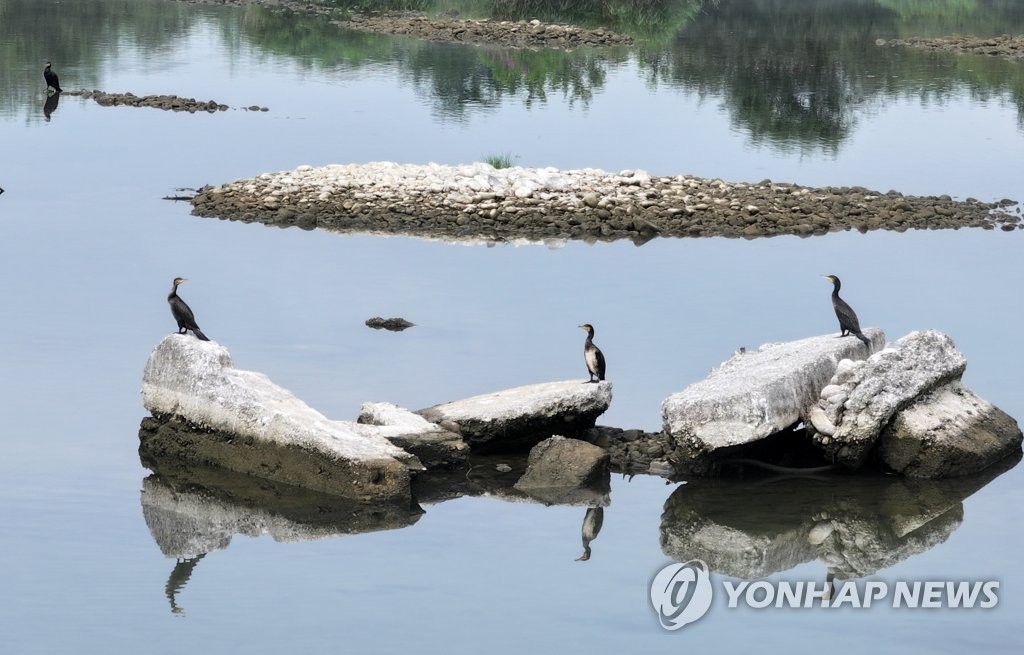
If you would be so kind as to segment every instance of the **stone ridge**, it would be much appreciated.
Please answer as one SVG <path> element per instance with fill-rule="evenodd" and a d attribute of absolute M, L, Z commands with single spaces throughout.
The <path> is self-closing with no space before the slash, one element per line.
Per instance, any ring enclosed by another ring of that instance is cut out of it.
<path fill-rule="evenodd" d="M 845 230 L 952 229 L 962 227 L 1017 229 L 1022 220 L 1014 200 L 987 203 L 972 199 L 958 201 L 946 196 L 906 196 L 894 191 L 881 193 L 860 187 L 816 188 L 766 180 L 752 185 L 685 175 L 657 177 L 639 169 L 612 173 L 596 169 L 561 170 L 553 168 L 494 167 L 486 163 L 455 165 L 376 162 L 318 167 L 305 166 L 203 189 L 192 198 L 195 215 L 350 233 L 400 234 L 436 238 L 497 241 L 568 239 L 603 240 L 630 239 L 640 244 L 657 236 L 684 237 L 717 236 L 750 238 L 780 235 L 810 236 Z"/>

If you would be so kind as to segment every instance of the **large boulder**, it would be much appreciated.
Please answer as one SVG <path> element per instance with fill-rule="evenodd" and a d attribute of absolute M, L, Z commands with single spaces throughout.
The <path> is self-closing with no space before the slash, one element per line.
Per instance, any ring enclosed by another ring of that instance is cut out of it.
<path fill-rule="evenodd" d="M 410 502 L 410 470 L 423 468 L 416 459 L 373 431 L 379 428 L 329 420 L 262 374 L 234 368 L 228 349 L 216 343 L 200 341 L 190 336 L 174 334 L 165 338 L 151 353 L 145 368 L 142 385 L 143 403 L 158 421 L 144 423 L 140 435 L 140 454 L 147 460 L 179 460 L 219 466 L 242 473 L 359 500 Z"/>
<path fill-rule="evenodd" d="M 812 438 L 830 460 L 857 469 L 864 463 L 883 429 L 895 415 L 915 401 L 918 397 L 961 377 L 966 366 L 966 359 L 956 348 L 951 338 L 937 331 L 919 331 L 908 334 L 889 347 L 861 362 L 845 365 L 821 392 L 817 407 L 808 411 L 808 421 L 812 428 Z"/>
<path fill-rule="evenodd" d="M 377 433 L 405 451 L 414 455 L 429 469 L 459 465 L 465 463 L 470 449 L 460 436 L 428 421 L 414 412 L 387 402 L 363 403 L 357 422 L 362 425 L 370 425 L 380 427 Z"/>
<path fill-rule="evenodd" d="M 415 412 L 430 422 L 457 433 L 474 450 L 506 450 L 531 446 L 555 434 L 574 436 L 593 426 L 596 420 L 610 405 L 613 387 L 608 381 L 591 384 L 575 380 L 528 385 L 481 395 L 420 410 Z"/>
<path fill-rule="evenodd" d="M 998 408 L 979 397 L 959 382 L 953 382 L 921 397 L 897 415 L 883 431 L 878 443 L 879 455 L 890 468 L 909 477 L 940 478 L 960 476 L 978 472 L 1021 449 L 1022 433 L 1016 421 Z"/>
<path fill-rule="evenodd" d="M 539 443 L 530 450 L 526 472 L 514 485 L 516 489 L 545 502 L 564 504 L 585 503 L 605 494 L 608 488 L 610 474 L 608 453 L 602 448 L 580 440 L 554 436 Z"/>
<path fill-rule="evenodd" d="M 870 341 L 870 349 L 855 337 L 839 338 L 835 335 L 818 336 L 791 342 L 766 344 L 755 351 L 740 352 L 711 372 L 708 378 L 668 397 L 662 404 L 664 433 L 671 449 L 667 457 L 679 473 L 706 474 L 712 470 L 715 457 L 725 450 L 763 439 L 799 421 L 804 411 L 818 399 L 819 394 L 835 373 L 838 362 L 844 359 L 862 359 L 884 346 L 886 337 L 880 329 L 870 328 L 863 331 Z"/>

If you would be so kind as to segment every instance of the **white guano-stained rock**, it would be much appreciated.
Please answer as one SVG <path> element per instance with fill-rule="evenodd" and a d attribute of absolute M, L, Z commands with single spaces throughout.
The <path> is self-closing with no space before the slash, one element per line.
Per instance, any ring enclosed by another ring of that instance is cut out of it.
<path fill-rule="evenodd" d="M 667 398 L 662 405 L 664 433 L 673 449 L 668 458 L 677 471 L 699 475 L 710 473 L 715 455 L 720 451 L 760 440 L 798 422 L 806 409 L 812 405 L 835 372 L 839 362 L 844 359 L 863 358 L 870 354 L 864 344 L 854 337 L 839 338 L 834 334 L 781 343 L 765 344 L 757 350 L 738 353 L 715 370 L 706 378 Z M 885 345 L 885 334 L 877 328 L 869 328 L 863 332 L 870 339 L 873 353 Z"/>
<path fill-rule="evenodd" d="M 140 432 L 142 454 L 156 459 L 173 458 L 221 466 L 232 470 L 332 494 L 365 500 L 410 500 L 409 468 L 422 468 L 416 459 L 375 432 L 380 429 L 349 422 L 329 420 L 263 374 L 234 368 L 229 351 L 215 342 L 202 342 L 190 336 L 174 334 L 165 338 L 153 351 L 146 364 L 142 386 L 143 404 L 162 424 Z"/>
<path fill-rule="evenodd" d="M 428 421 L 414 412 L 387 402 L 367 402 L 362 405 L 358 421 L 361 426 L 376 426 L 375 434 L 379 434 L 404 450 L 414 455 L 429 469 L 452 466 L 465 462 L 470 449 L 460 436 Z"/>
<path fill-rule="evenodd" d="M 833 428 L 832 433 L 812 431 L 812 440 L 821 447 L 827 458 L 851 468 L 859 468 L 866 460 L 882 430 L 897 413 L 911 404 L 920 396 L 961 377 L 966 366 L 966 358 L 956 349 L 951 337 L 936 331 L 917 331 L 904 336 L 889 347 L 854 365 L 845 367 L 822 393 L 817 405 L 824 413 L 824 417 Z M 826 424 L 818 414 L 810 423 L 812 427 Z"/>
<path fill-rule="evenodd" d="M 921 397 L 897 415 L 882 433 L 878 443 L 879 455 L 890 468 L 909 477 L 926 478 L 942 478 L 963 476 L 984 470 L 996 462 L 1021 449 L 1022 433 L 1015 420 L 968 389 L 960 382 L 954 382 Z"/>
<path fill-rule="evenodd" d="M 427 420 L 459 434 L 472 449 L 498 450 L 531 445 L 555 434 L 574 436 L 593 426 L 597 417 L 607 410 L 612 396 L 611 382 L 588 383 L 577 380 L 534 384 L 481 395 L 420 410 L 415 412 Z"/>

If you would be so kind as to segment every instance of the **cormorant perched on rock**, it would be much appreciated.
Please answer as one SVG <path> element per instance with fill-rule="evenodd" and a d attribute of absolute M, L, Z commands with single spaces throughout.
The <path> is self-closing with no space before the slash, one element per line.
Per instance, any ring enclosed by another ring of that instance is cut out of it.
<path fill-rule="evenodd" d="M 196 323 L 193 312 L 190 308 L 177 294 L 177 287 L 185 281 L 187 281 L 183 278 L 177 277 L 173 280 L 172 288 L 167 297 L 172 313 L 177 323 L 179 334 L 186 334 L 190 329 L 198 339 L 206 341 L 210 339 L 205 336 Z"/>
<path fill-rule="evenodd" d="M 605 378 L 606 364 L 604 356 L 600 349 L 593 343 L 594 329 L 592 325 L 588 324 L 578 326 L 585 330 L 588 334 L 585 344 L 584 352 L 586 365 L 590 376 L 589 382 L 603 381 Z M 596 375 L 597 380 L 593 379 Z"/>
<path fill-rule="evenodd" d="M 48 91 L 51 87 L 57 93 L 63 92 L 59 84 L 59 79 L 57 74 L 51 68 L 52 64 L 48 60 L 43 72 L 44 79 L 46 82 Z"/>
<path fill-rule="evenodd" d="M 870 341 L 861 331 L 856 313 L 839 295 L 841 284 L 840 279 L 834 275 L 823 276 L 832 282 L 834 286 L 832 294 L 832 303 L 841 328 L 840 338 L 851 334 L 855 336 L 870 348 Z"/>

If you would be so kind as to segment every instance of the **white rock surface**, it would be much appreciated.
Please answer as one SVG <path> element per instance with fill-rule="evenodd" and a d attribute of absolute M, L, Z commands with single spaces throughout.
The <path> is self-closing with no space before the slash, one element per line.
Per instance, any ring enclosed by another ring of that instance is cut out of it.
<path fill-rule="evenodd" d="M 577 380 L 534 384 L 481 395 L 431 407 L 416 412 L 427 420 L 459 434 L 473 448 L 501 448 L 538 442 L 555 434 L 571 435 L 593 426 L 596 418 L 608 408 L 612 395 L 611 382 L 587 383 Z"/>
<path fill-rule="evenodd" d="M 329 420 L 263 374 L 236 369 L 226 348 L 214 342 L 204 342 L 187 335 L 171 334 L 153 350 L 146 364 L 142 386 L 144 406 L 157 417 L 176 417 L 200 429 L 249 439 L 258 446 L 276 447 L 279 454 L 293 448 L 328 464 L 357 467 L 373 479 L 385 478 L 385 484 L 366 487 L 366 494 L 408 494 L 408 467 L 420 468 L 415 458 L 391 443 L 373 428 L 350 422 Z M 240 472 L 270 477 L 274 473 L 222 448 L 211 451 L 208 444 L 193 444 L 203 452 L 195 456 Z M 331 493 L 339 490 L 319 489 Z"/>
<path fill-rule="evenodd" d="M 409 410 L 387 402 L 367 402 L 362 405 L 358 421 L 357 428 L 385 438 L 404 450 L 416 456 L 428 469 L 433 468 L 451 466 L 465 461 L 469 453 L 469 448 L 459 435 L 449 431 Z"/>
<path fill-rule="evenodd" d="M 839 362 L 844 359 L 865 357 L 870 354 L 862 343 L 854 337 L 838 338 L 833 334 L 794 341 L 762 345 L 758 350 L 738 353 L 712 372 L 709 377 L 667 398 L 662 405 L 664 432 L 675 448 L 668 458 L 679 471 L 705 474 L 716 451 L 762 439 L 799 421 L 804 411 L 814 403 L 835 372 Z M 863 331 L 871 341 L 873 352 L 885 345 L 885 334 L 875 327 Z"/>
<path fill-rule="evenodd" d="M 883 429 L 896 413 L 913 403 L 918 397 L 961 377 L 966 365 L 966 359 L 956 348 L 951 338 L 937 331 L 917 331 L 904 336 L 891 346 L 852 366 L 847 367 L 830 382 L 828 396 L 823 392 L 817 404 L 826 417 L 815 416 L 811 426 L 831 424 L 835 428 L 830 435 L 827 430 L 812 434 L 813 441 L 822 448 L 828 458 L 852 468 L 858 468 L 864 463 Z"/>
<path fill-rule="evenodd" d="M 974 393 L 959 382 L 954 382 L 921 397 L 897 415 L 883 431 L 878 443 L 879 454 L 890 468 L 909 477 L 938 478 L 962 476 L 983 470 L 1000 460 L 1021 449 L 1022 435 L 1020 428 L 1012 418 Z"/>

